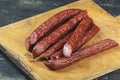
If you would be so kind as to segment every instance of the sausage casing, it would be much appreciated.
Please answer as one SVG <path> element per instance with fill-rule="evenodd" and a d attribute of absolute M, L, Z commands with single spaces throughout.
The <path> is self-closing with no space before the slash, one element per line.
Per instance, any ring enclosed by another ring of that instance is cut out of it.
<path fill-rule="evenodd" d="M 94 24 L 92 24 L 92 26 L 88 28 L 83 38 L 79 41 L 77 46 L 75 47 L 77 48 L 72 51 L 74 52 L 81 47 L 86 43 L 96 34 L 97 34 L 100 29 Z M 61 57 L 63 57 L 63 52 L 62 51 L 64 50 L 61 49 L 57 51 L 49 57 L 51 58 L 49 59 L 57 59 Z"/>
<path fill-rule="evenodd" d="M 66 9 L 68 10 L 61 11 L 46 21 L 33 31 L 29 37 L 25 40 L 25 45 L 27 50 L 31 51 L 31 50 L 37 41 L 39 40 L 49 32 L 50 32 L 50 30 L 54 28 L 56 26 L 70 18 L 74 16 L 80 12 L 81 11 L 83 10 L 77 9 Z"/>
<path fill-rule="evenodd" d="M 76 26 L 83 18 L 87 16 L 87 10 L 86 12 L 85 10 L 81 12 L 69 20 L 64 24 L 56 29 L 56 30 L 46 37 L 40 41 L 38 42 L 37 43 L 34 47 L 32 51 L 33 53 L 33 57 L 35 58 L 42 54 L 46 49 L 57 41 L 69 32 L 76 27 Z"/>
<path fill-rule="evenodd" d="M 80 41 L 83 37 L 86 31 L 91 25 L 91 24 L 93 21 L 91 18 L 87 17 L 83 19 L 76 28 L 73 32 L 73 33 L 70 38 L 65 44 L 63 48 L 63 53 L 65 57 L 70 57 L 70 56 L 74 50 L 75 49 L 76 49 L 77 44 L 78 46 L 79 39 Z"/>
<path fill-rule="evenodd" d="M 49 68 L 53 70 L 56 70 L 61 69 L 77 61 L 82 59 L 93 55 L 99 52 L 109 49 L 118 45 L 118 43 L 113 40 L 109 39 L 104 39 L 106 40 L 103 40 L 99 42 L 94 44 L 81 49 L 76 52 L 69 57 L 65 57 L 54 60 L 47 60 L 49 61 L 45 62 L 45 65 Z"/>

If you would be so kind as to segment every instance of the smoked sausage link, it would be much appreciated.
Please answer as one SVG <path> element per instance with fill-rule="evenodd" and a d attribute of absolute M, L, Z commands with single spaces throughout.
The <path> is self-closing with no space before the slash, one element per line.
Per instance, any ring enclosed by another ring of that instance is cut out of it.
<path fill-rule="evenodd" d="M 48 60 L 46 63 L 45 61 L 45 65 L 50 69 L 55 70 L 61 69 L 77 61 L 82 59 L 93 55 L 99 52 L 109 49 L 118 45 L 118 43 L 110 39 L 107 39 L 103 40 L 95 44 L 91 45 L 79 50 L 71 55 L 70 57 L 65 57 L 54 60 Z"/>
<path fill-rule="evenodd" d="M 92 27 L 89 28 L 86 32 L 83 38 L 79 41 L 77 46 L 76 47 L 73 51 L 74 52 L 81 47 L 86 43 L 92 38 L 94 37 L 92 36 L 95 36 L 100 30 L 100 29 L 97 25 L 93 24 Z"/>
<path fill-rule="evenodd" d="M 68 9 L 63 11 L 62 11 L 58 13 L 52 17 L 48 20 L 46 21 L 33 31 L 29 37 L 25 40 L 25 43 L 26 49 L 30 51 L 31 49 L 35 44 L 38 40 L 39 40 L 51 30 L 56 26 L 70 18 L 74 16 L 80 12 L 81 11 L 83 10 L 77 9 Z"/>
<path fill-rule="evenodd" d="M 84 45 L 86 43 L 96 34 L 97 34 L 100 29 L 94 24 L 92 24 L 92 26 L 87 29 L 85 34 L 83 38 L 79 41 L 77 46 L 76 47 L 73 51 L 74 52 L 78 50 L 76 49 L 78 49 Z M 57 59 L 61 57 L 63 57 L 63 52 L 62 51 L 64 50 L 61 49 L 59 50 L 50 56 L 50 59 Z"/>
<path fill-rule="evenodd" d="M 55 53 L 50 56 L 50 60 L 56 59 L 60 59 L 59 58 L 64 56 L 63 53 L 63 49 L 61 49 L 55 52 Z"/>
<path fill-rule="evenodd" d="M 56 29 L 56 30 L 46 37 L 40 41 L 38 42 L 37 43 L 34 47 L 32 51 L 33 53 L 33 57 L 35 58 L 42 54 L 46 49 L 57 41 L 69 32 L 76 27 L 76 26 L 83 18 L 87 16 L 87 10 L 86 12 L 85 10 L 81 12 L 69 20 L 64 24 Z"/>
<path fill-rule="evenodd" d="M 64 37 L 57 42 L 46 51 L 39 57 L 41 58 L 50 59 L 48 58 L 58 50 L 62 48 L 65 43 L 69 38 L 71 36 L 72 32 L 69 33 Z"/>
<path fill-rule="evenodd" d="M 79 40 L 81 40 L 83 37 L 85 33 L 89 26 L 90 28 L 91 24 L 93 21 L 91 18 L 87 17 L 85 18 L 81 21 L 77 27 L 73 32 L 73 33 L 70 38 L 65 44 L 63 48 L 63 53 L 65 57 L 70 57 L 71 55 L 71 54 L 78 44 Z"/>

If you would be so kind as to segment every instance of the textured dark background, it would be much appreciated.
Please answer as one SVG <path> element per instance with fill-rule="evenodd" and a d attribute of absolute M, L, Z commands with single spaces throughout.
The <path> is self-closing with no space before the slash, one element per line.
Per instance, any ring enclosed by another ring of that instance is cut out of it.
<path fill-rule="evenodd" d="M 3 26 L 20 20 L 33 16 L 42 12 L 44 12 L 57 7 L 70 3 L 76 0 L 0 0 L 0 26 Z M 0 53 L 0 80 L 30 80 L 29 77 L 22 72 L 21 71 L 21 70 L 17 68 L 17 66 L 8 59 L 9 58 L 5 56 L 1 50 Z M 94 0 L 94 1 L 106 10 L 111 14 L 114 16 L 116 16 L 120 14 L 120 0 Z M 120 70 L 115 70 L 117 71 L 112 72 L 101 77 L 97 78 L 97 80 L 120 80 Z"/>

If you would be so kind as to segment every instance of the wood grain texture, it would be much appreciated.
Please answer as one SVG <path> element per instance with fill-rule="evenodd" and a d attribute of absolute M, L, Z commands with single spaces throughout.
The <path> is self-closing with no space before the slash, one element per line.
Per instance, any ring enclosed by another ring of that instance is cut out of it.
<path fill-rule="evenodd" d="M 33 76 L 31 78 L 38 80 L 74 80 L 89 80 L 100 76 L 117 69 L 120 68 L 120 46 L 114 48 L 101 53 L 82 60 L 77 62 L 66 68 L 62 69 L 58 71 L 52 71 L 47 68 L 41 61 L 31 62 L 30 63 L 28 54 L 32 54 L 25 49 L 24 42 L 26 38 L 33 30 L 46 20 L 52 16 L 56 13 L 62 10 L 64 10 L 70 8 L 78 8 L 87 10 L 90 17 L 94 19 L 95 24 L 99 26 L 101 30 L 94 38 L 89 41 L 86 45 L 91 44 L 98 41 L 108 38 L 110 38 L 116 41 L 120 44 L 120 24 L 118 23 L 118 19 L 116 19 L 105 11 L 92 1 L 90 0 L 82 0 L 75 2 L 59 8 L 54 9 L 49 11 L 35 16 L 18 22 L 8 25 L 4 27 L 0 28 L 0 45 L 1 45 L 9 52 L 6 52 L 9 56 L 14 62 L 18 62 L 15 64 L 20 64 L 17 66 L 21 66 L 23 70 L 31 76 Z"/>

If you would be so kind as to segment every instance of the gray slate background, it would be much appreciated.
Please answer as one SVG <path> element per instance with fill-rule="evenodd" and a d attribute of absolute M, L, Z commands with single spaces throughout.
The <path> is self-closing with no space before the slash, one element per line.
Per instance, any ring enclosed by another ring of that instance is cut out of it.
<path fill-rule="evenodd" d="M 76 0 L 0 0 L 0 26 L 3 26 L 20 20 L 33 16 L 42 12 L 44 12 L 57 7 L 70 3 Z M 30 78 L 26 75 L 19 69 L 17 67 L 14 63 L 9 60 L 7 56 L 4 55 L 2 51 L 0 51 L 0 80 L 30 80 Z M 94 0 L 94 1 L 106 10 L 111 14 L 114 16 L 120 15 L 120 0 Z M 101 77 L 97 78 L 97 80 L 120 80 L 120 70 L 115 70 L 117 71 L 112 72 Z"/>

